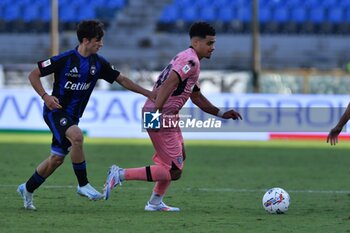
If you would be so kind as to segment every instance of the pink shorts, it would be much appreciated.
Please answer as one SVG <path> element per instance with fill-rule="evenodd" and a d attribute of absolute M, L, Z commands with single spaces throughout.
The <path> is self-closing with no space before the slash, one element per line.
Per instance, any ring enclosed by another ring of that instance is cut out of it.
<path fill-rule="evenodd" d="M 156 152 L 154 156 L 153 155 L 153 160 L 156 165 L 162 165 L 170 170 L 174 163 L 178 169 L 182 170 L 184 162 L 184 150 L 183 143 L 184 145 L 182 134 L 180 129 L 175 129 L 170 131 L 168 130 L 157 130 L 159 131 L 147 130 Z"/>

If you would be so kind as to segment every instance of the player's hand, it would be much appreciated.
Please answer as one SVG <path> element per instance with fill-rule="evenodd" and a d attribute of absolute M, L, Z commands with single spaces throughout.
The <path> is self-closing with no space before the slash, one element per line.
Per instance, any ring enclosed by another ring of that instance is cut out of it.
<path fill-rule="evenodd" d="M 240 120 L 238 119 L 242 120 L 242 116 L 240 115 L 241 114 L 233 110 L 228 110 L 230 111 L 226 111 L 222 116 L 222 118 L 227 119 Z"/>
<path fill-rule="evenodd" d="M 336 145 L 338 142 L 338 137 L 342 129 L 342 127 L 339 127 L 337 126 L 332 129 L 331 130 L 328 135 L 327 139 L 327 143 L 330 143 L 332 145 Z"/>
<path fill-rule="evenodd" d="M 59 101 L 57 97 L 48 95 L 45 95 L 43 98 L 45 105 L 51 110 L 57 109 L 61 109 L 62 107 L 59 103 Z"/>

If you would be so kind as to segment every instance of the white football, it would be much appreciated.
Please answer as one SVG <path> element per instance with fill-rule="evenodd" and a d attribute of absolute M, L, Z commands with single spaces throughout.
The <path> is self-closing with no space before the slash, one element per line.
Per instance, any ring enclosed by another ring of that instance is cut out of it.
<path fill-rule="evenodd" d="M 284 189 L 276 187 L 268 190 L 266 192 L 263 197 L 262 201 L 264 209 L 269 213 L 278 214 L 282 214 L 288 211 L 288 210 L 290 203 L 290 196 Z"/>

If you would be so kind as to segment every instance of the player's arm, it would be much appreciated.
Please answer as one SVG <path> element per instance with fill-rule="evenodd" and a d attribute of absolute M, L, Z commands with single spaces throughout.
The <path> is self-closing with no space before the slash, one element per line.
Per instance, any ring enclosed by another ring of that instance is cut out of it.
<path fill-rule="evenodd" d="M 167 79 L 164 81 L 160 87 L 155 100 L 155 106 L 156 110 L 162 110 L 163 107 L 165 103 L 169 97 L 180 83 L 180 78 L 178 74 L 174 71 L 172 70 L 169 75 Z"/>
<path fill-rule="evenodd" d="M 48 95 L 43 86 L 40 78 L 42 76 L 40 71 L 39 68 L 36 68 L 30 73 L 28 78 L 31 84 L 34 89 L 38 94 L 44 101 L 46 105 L 50 110 L 62 108 L 63 107 L 59 104 L 59 100 L 54 96 Z"/>
<path fill-rule="evenodd" d="M 241 115 L 237 112 L 232 109 L 228 111 L 224 112 L 222 111 L 211 103 L 201 92 L 200 90 L 194 90 L 191 95 L 190 97 L 193 103 L 197 106 L 203 111 L 212 115 L 221 117 L 225 119 L 231 119 L 231 118 L 235 120 L 240 119 L 242 119 Z"/>
<path fill-rule="evenodd" d="M 343 128 L 348 121 L 349 121 L 350 117 L 350 103 L 349 103 L 346 110 L 345 111 L 339 120 L 339 121 L 335 127 L 331 129 L 328 135 L 327 140 L 327 144 L 329 141 L 331 145 L 336 145 L 336 144 L 338 141 L 338 137 Z"/>
<path fill-rule="evenodd" d="M 155 94 L 152 92 L 146 89 L 135 83 L 124 75 L 120 74 L 116 79 L 116 83 L 117 82 L 122 86 L 127 89 L 136 93 L 137 93 L 141 94 L 150 99 L 153 100 L 155 99 Z"/>

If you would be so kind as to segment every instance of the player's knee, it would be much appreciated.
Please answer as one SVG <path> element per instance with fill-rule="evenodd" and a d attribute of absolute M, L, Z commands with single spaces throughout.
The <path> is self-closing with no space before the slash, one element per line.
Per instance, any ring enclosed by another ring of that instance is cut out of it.
<path fill-rule="evenodd" d="M 171 180 L 177 180 L 181 178 L 182 170 L 178 169 L 176 170 L 170 170 Z"/>
<path fill-rule="evenodd" d="M 82 134 L 76 134 L 78 135 L 74 135 L 72 138 L 72 145 L 74 145 L 81 146 L 83 143 L 84 139 Z"/>
<path fill-rule="evenodd" d="M 67 130 L 66 135 L 67 137 L 74 146 L 81 146 L 83 144 L 84 138 L 82 131 L 77 127 L 75 126 L 73 126 Z"/>

